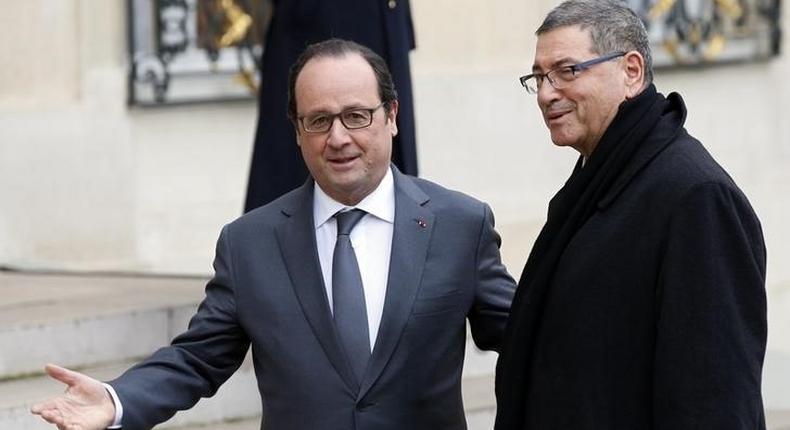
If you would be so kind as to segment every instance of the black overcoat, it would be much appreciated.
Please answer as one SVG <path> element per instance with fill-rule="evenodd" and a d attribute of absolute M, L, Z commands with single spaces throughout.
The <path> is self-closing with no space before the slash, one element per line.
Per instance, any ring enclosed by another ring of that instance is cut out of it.
<path fill-rule="evenodd" d="M 766 300 L 764 282 L 766 255 L 760 223 L 743 193 L 697 140 L 689 135 L 675 117 L 662 119 L 619 175 L 592 215 L 571 239 L 560 258 L 544 302 L 528 309 L 542 314 L 536 327 L 528 380 L 523 429 L 623 430 L 742 429 L 765 429 L 761 396 L 761 371 L 766 345 Z M 509 369 L 498 368 L 498 400 L 510 395 L 504 390 Z"/>
<path fill-rule="evenodd" d="M 404 174 L 417 175 L 417 163 L 409 54 L 415 45 L 409 0 L 274 0 L 273 5 L 273 16 L 267 31 L 262 59 L 258 122 L 253 151 L 245 207 L 245 212 L 260 206 L 301 185 L 307 177 L 307 170 L 297 146 L 294 127 L 287 117 L 288 70 L 302 51 L 310 44 L 334 37 L 351 40 L 366 46 L 384 58 L 390 69 L 399 98 L 398 133 L 393 142 L 393 161 Z"/>

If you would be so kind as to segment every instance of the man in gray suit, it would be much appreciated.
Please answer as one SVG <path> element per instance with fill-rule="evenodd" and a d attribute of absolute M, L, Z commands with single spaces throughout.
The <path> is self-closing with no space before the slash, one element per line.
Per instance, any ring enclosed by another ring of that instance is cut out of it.
<path fill-rule="evenodd" d="M 250 345 L 262 401 L 264 429 L 358 429 L 466 429 L 461 393 L 461 377 L 468 318 L 475 343 L 482 349 L 499 349 L 515 286 L 501 262 L 492 213 L 486 204 L 435 184 L 401 174 L 390 162 L 398 105 L 395 89 L 384 61 L 368 49 L 351 42 L 335 39 L 309 46 L 291 70 L 289 112 L 297 131 L 298 143 L 312 177 L 305 185 L 225 226 L 218 241 L 213 278 L 206 287 L 206 295 L 188 329 L 169 345 L 107 385 L 57 366 L 47 366 L 49 374 L 70 386 L 64 395 L 33 407 L 32 412 L 63 428 L 98 429 L 121 424 L 125 430 L 148 429 L 215 392 L 241 364 Z"/>

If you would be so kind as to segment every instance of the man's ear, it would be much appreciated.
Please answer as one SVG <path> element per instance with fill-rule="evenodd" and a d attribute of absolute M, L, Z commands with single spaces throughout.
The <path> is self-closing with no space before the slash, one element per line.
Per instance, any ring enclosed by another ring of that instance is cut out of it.
<path fill-rule="evenodd" d="M 396 136 L 398 132 L 396 120 L 397 116 L 398 108 L 398 100 L 394 100 L 389 103 L 389 110 L 387 114 L 388 120 L 390 126 L 392 137 Z"/>
<path fill-rule="evenodd" d="M 626 88 L 626 98 L 629 99 L 633 98 L 641 92 L 644 86 L 645 76 L 645 62 L 643 57 L 638 51 L 630 51 L 625 54 L 623 61 L 624 67 L 624 76 Z"/>

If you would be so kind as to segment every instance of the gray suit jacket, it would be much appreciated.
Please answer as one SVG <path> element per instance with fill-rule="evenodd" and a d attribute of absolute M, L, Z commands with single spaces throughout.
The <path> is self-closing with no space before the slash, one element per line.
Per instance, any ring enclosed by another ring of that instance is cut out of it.
<path fill-rule="evenodd" d="M 429 430 L 466 428 L 461 392 L 461 377 L 468 318 L 475 343 L 482 349 L 499 348 L 515 286 L 500 260 L 499 243 L 490 209 L 483 203 L 432 183 L 403 175 L 395 169 L 395 219 L 389 277 L 380 329 L 361 388 L 355 390 L 352 373 L 335 334 L 316 249 L 312 206 L 313 181 L 225 226 L 218 241 L 214 276 L 206 288 L 206 295 L 185 333 L 111 383 L 124 406 L 123 427 L 127 430 L 148 429 L 182 409 L 190 408 L 201 397 L 211 396 L 240 365 L 250 345 L 262 401 L 263 421 L 261 428 L 278 430 L 313 429 L 329 430 L 368 429 Z"/>

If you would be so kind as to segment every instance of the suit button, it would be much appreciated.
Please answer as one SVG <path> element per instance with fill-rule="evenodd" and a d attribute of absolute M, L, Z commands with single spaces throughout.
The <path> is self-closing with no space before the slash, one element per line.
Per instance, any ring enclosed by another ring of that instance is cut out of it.
<path fill-rule="evenodd" d="M 390 9 L 396 9 L 394 8 L 398 5 L 397 4 L 396 0 L 389 0 L 388 3 L 389 10 Z"/>

